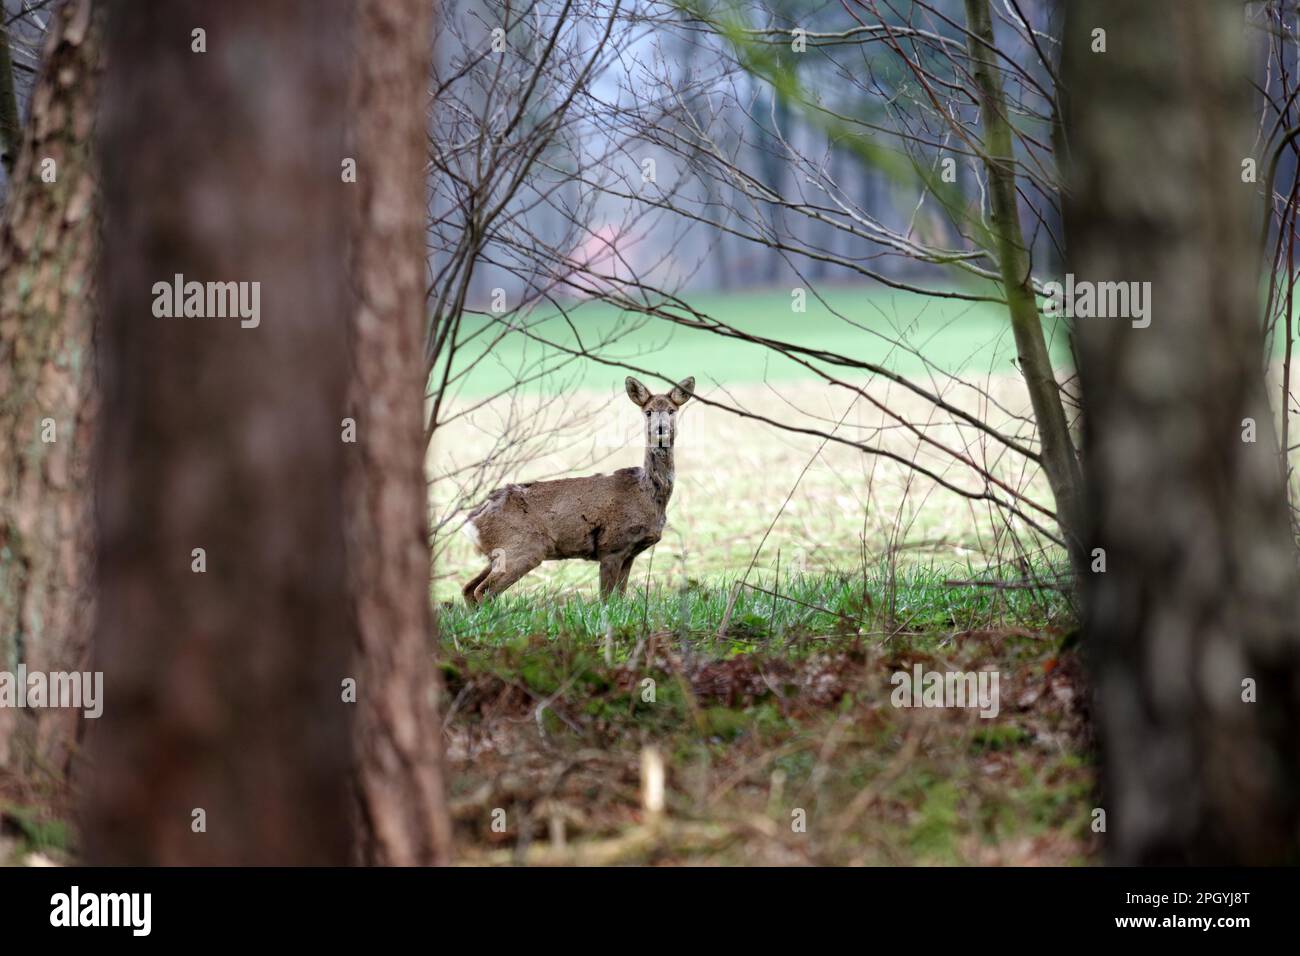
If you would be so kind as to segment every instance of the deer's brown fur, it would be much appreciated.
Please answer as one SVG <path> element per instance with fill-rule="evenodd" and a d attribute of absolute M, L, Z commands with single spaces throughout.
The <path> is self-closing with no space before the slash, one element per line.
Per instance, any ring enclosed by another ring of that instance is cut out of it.
<path fill-rule="evenodd" d="M 646 432 L 645 466 L 620 469 L 612 474 L 508 485 L 492 493 L 485 502 L 470 513 L 464 529 L 480 552 L 492 563 L 463 587 L 465 600 L 471 607 L 505 590 L 545 560 L 581 559 L 599 561 L 601 597 L 624 591 L 635 557 L 660 540 L 675 479 L 673 451 L 677 412 L 694 391 L 694 379 L 689 377 L 665 394 L 655 395 L 633 377 L 626 379 L 627 396 L 642 410 Z"/>

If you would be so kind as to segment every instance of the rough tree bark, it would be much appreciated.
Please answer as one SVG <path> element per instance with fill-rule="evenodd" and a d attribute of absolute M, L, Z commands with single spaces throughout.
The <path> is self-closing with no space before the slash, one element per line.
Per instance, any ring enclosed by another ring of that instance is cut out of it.
<path fill-rule="evenodd" d="M 425 248 L 428 79 L 431 71 L 433 6 L 426 0 L 360 0 L 352 110 L 354 140 L 349 152 L 357 163 L 357 183 L 346 187 L 356 200 L 351 256 L 354 303 L 352 334 L 353 374 L 349 404 L 357 428 L 348 486 L 348 550 L 359 645 L 356 663 L 358 685 L 353 738 L 356 757 L 356 861 L 369 864 L 414 865 L 446 862 L 450 850 L 451 830 L 444 791 L 440 726 L 435 701 L 426 484 L 423 467 L 424 337 L 426 290 Z"/>
<path fill-rule="evenodd" d="M 348 6 L 300 0 L 156 0 L 119 0 L 109 9 L 101 146 L 106 244 L 103 251 L 103 411 L 97 462 L 99 490 L 99 611 L 94 651 L 105 676 L 105 713 L 86 733 L 94 775 L 82 805 L 87 860 L 94 863 L 221 864 L 337 864 L 349 861 L 349 715 L 340 690 L 356 640 L 348 609 L 343 522 L 345 455 L 339 424 L 347 390 L 346 188 L 340 181 L 350 49 Z M 197 282 L 260 282 L 260 324 L 246 329 L 239 318 L 161 318 L 154 315 L 154 285 L 180 275 Z M 207 53 L 191 52 L 194 29 L 205 29 Z M 206 572 L 193 571 L 197 548 L 206 549 Z"/>
<path fill-rule="evenodd" d="M 992 223 L 1000 269 L 1020 366 L 1030 398 L 1040 442 L 1042 467 L 1055 500 L 1057 521 L 1066 543 L 1076 575 L 1086 569 L 1078 531 L 1081 520 L 1082 475 L 1045 339 L 1032 284 L 1030 257 L 1020 222 L 1012 132 L 1000 77 L 989 0 L 965 0 L 970 54 L 980 98 L 980 115 L 984 136 L 983 162 L 988 176 Z"/>
<path fill-rule="evenodd" d="M 1290 534 L 1273 423 L 1260 370 L 1263 347 L 1251 210 L 1258 206 L 1254 187 L 1241 182 L 1241 164 L 1253 141 L 1242 5 L 1234 0 L 1073 0 L 1067 7 L 1063 65 L 1070 157 L 1066 218 L 1069 267 L 1078 281 L 1149 281 L 1152 313 L 1146 329 L 1122 319 L 1078 319 L 1075 332 L 1085 417 L 1084 452 L 1091 546 L 1104 549 L 1105 571 L 1085 576 L 1086 637 L 1096 686 L 1110 857 L 1118 863 L 1256 864 L 1300 861 L 1300 626 L 1295 544 Z M 1105 29 L 1106 53 L 1092 53 L 1093 30 Z M 1253 703 L 1243 681 L 1254 682 Z"/>
<path fill-rule="evenodd" d="M 92 288 L 97 224 L 92 142 L 102 20 L 91 0 L 70 0 L 53 15 L 0 230 L 0 669 L 14 670 L 20 662 L 37 671 L 80 669 L 86 662 L 92 613 L 93 527 L 89 476 L 96 381 L 93 342 Z M 66 778 L 76 734 L 77 715 L 68 709 L 21 712 L 0 708 L 0 767 L 31 785 L 60 787 Z"/>

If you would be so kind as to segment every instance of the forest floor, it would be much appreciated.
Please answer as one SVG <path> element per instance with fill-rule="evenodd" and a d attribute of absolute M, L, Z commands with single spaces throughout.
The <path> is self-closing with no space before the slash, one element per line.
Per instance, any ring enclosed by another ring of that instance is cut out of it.
<path fill-rule="evenodd" d="M 786 581 L 774 600 L 768 580 L 740 590 L 723 637 L 717 635 L 733 589 L 698 587 L 680 593 L 642 592 L 606 603 L 574 595 L 551 601 L 511 594 L 473 613 L 454 605 L 442 613 L 448 769 L 460 860 L 468 864 L 867 864 L 1082 864 L 1096 860 L 1100 839 L 1091 831 L 1096 785 L 1083 676 L 1070 611 L 1059 599 L 1030 591 L 948 586 L 933 572 L 893 577 L 809 576 Z M 900 686 L 918 665 L 925 671 L 997 674 L 997 708 L 898 706 Z M 653 779 L 660 771 L 664 780 L 661 812 Z"/>
<path fill-rule="evenodd" d="M 520 589 L 473 611 L 448 601 L 439 613 L 445 747 L 459 862 L 470 865 L 664 864 L 1071 865 L 1096 861 L 1100 840 L 1091 830 L 1097 782 L 1073 611 L 1058 591 L 956 584 L 938 571 L 881 566 L 863 574 L 753 575 L 745 583 L 635 589 L 606 603 L 582 594 Z M 76 862 L 76 839 L 69 807 L 34 793 L 0 792 L 0 862 Z M 931 673 L 965 672 L 986 683 L 965 702 L 921 697 L 904 706 L 919 666 L 923 685 Z M 1050 581 L 1050 568 L 1039 567 L 1030 576 Z"/>

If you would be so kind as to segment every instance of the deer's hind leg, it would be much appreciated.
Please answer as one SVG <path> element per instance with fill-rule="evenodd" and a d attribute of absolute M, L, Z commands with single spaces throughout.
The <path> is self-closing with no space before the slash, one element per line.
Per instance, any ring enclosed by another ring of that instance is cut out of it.
<path fill-rule="evenodd" d="M 479 603 L 475 595 L 475 589 L 488 577 L 492 570 L 493 565 L 489 564 L 486 568 L 470 580 L 462 589 L 462 593 L 468 606 L 473 607 Z"/>
<path fill-rule="evenodd" d="M 485 579 L 478 583 L 473 592 L 476 604 L 503 592 L 544 561 L 544 552 L 510 552 L 500 551 L 493 554 L 491 567 Z"/>

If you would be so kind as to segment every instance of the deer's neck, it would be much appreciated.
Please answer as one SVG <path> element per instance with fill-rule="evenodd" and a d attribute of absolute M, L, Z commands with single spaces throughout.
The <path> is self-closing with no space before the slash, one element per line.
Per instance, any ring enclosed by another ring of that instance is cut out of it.
<path fill-rule="evenodd" d="M 644 473 L 651 486 L 654 498 L 660 510 L 664 510 L 672 493 L 675 475 L 673 451 L 671 447 L 666 448 L 651 445 L 646 448 Z"/>

